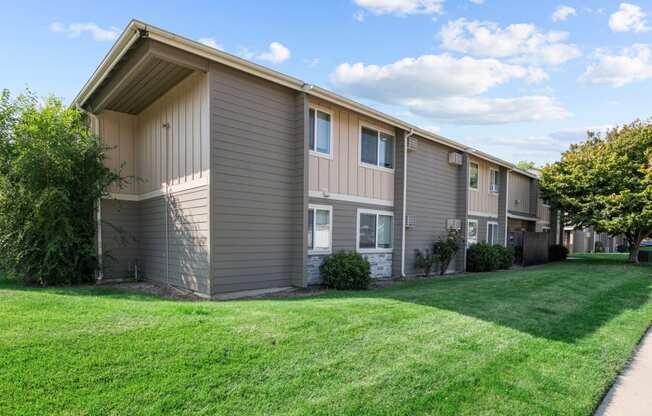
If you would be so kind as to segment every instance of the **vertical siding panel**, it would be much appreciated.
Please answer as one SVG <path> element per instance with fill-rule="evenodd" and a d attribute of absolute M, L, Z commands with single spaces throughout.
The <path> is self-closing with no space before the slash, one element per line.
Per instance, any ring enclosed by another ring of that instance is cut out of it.
<path fill-rule="evenodd" d="M 317 157 L 310 155 L 309 171 L 309 175 L 310 189 L 313 190 L 319 190 L 319 185 L 318 162 Z"/>
<path fill-rule="evenodd" d="M 340 157 L 335 157 L 335 155 L 340 155 L 340 147 L 339 143 L 340 139 L 339 128 L 338 130 L 337 125 L 339 118 L 336 111 L 332 111 L 331 129 L 332 133 L 331 153 L 333 157 L 327 161 L 329 165 L 329 191 L 336 193 L 340 193 L 339 186 L 339 173 Z"/>
<path fill-rule="evenodd" d="M 193 141 L 194 145 L 193 160 L 193 179 L 200 179 L 201 165 L 201 112 L 202 108 L 201 103 L 201 97 L 198 91 L 193 90 L 193 109 L 194 107 L 193 116 Z"/>
<path fill-rule="evenodd" d="M 316 157 L 319 161 L 318 164 L 319 168 L 318 170 L 319 186 L 319 190 L 328 190 L 330 193 L 329 180 L 329 164 L 327 159 L 320 157 Z"/>
<path fill-rule="evenodd" d="M 345 194 L 349 194 L 349 189 L 348 185 L 349 179 L 348 177 L 349 173 L 349 157 L 348 134 L 347 126 L 348 124 L 348 112 L 344 111 L 340 111 L 338 114 L 338 118 L 339 126 L 338 124 L 339 138 L 339 158 L 341 161 L 340 166 L 339 183 L 338 188 L 340 193 Z"/>
<path fill-rule="evenodd" d="M 202 177 L 207 176 L 210 168 L 210 148 L 210 115 L 209 111 L 210 106 L 209 104 L 210 100 L 209 95 L 208 76 L 203 79 L 199 79 L 196 81 L 202 97 L 202 109 L 201 113 L 202 125 L 201 139 L 202 163 Z"/>

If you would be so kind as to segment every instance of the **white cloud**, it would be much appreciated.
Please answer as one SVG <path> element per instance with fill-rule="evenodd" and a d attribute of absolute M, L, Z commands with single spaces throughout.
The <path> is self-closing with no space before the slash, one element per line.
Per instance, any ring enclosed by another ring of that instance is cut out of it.
<path fill-rule="evenodd" d="M 567 20 L 568 17 L 572 15 L 577 15 L 576 10 L 572 7 L 563 5 L 559 5 L 556 9 L 552 16 L 552 21 L 554 22 L 563 21 Z"/>
<path fill-rule="evenodd" d="M 526 96 L 507 98 L 464 97 L 458 96 L 432 100 L 409 100 L 405 103 L 413 113 L 436 120 L 440 120 L 456 124 L 501 124 L 530 121 L 555 120 L 567 118 L 570 114 L 550 96 Z"/>
<path fill-rule="evenodd" d="M 105 29 L 100 27 L 96 24 L 91 22 L 87 23 L 72 23 L 66 26 L 59 22 L 52 22 L 49 27 L 50 31 L 57 33 L 65 33 L 71 38 L 79 38 L 84 33 L 89 33 L 95 41 L 112 41 L 118 38 L 119 34 L 119 29 L 112 27 Z"/>
<path fill-rule="evenodd" d="M 532 96 L 508 98 L 488 98 L 479 96 L 492 88 L 518 79 L 534 83 L 548 78 L 542 69 L 502 63 L 495 59 L 454 58 L 448 54 L 421 56 L 417 58 L 406 58 L 384 66 L 345 63 L 338 66 L 331 76 L 331 81 L 340 92 L 373 100 L 387 104 L 404 106 L 411 112 L 431 119 L 461 124 L 490 124 L 520 121 L 559 119 L 568 116 L 567 112 L 549 96 Z"/>
<path fill-rule="evenodd" d="M 621 87 L 629 83 L 648 79 L 652 78 L 652 51 L 649 45 L 645 44 L 635 44 L 630 47 L 623 49 L 621 53 L 614 55 L 602 50 L 596 50 L 596 57 L 597 61 L 589 65 L 586 70 L 579 79 L 582 83 L 590 84 L 609 85 L 616 87 Z"/>
<path fill-rule="evenodd" d="M 356 21 L 361 23 L 364 22 L 365 18 L 365 14 L 364 11 L 358 11 L 354 13 L 353 17 Z"/>
<path fill-rule="evenodd" d="M 354 0 L 355 4 L 377 15 L 384 15 L 388 14 L 393 15 L 402 16 L 418 14 L 441 14 L 443 9 L 443 0 Z"/>
<path fill-rule="evenodd" d="M 238 53 L 239 56 L 245 59 L 251 60 L 254 59 L 269 62 L 273 64 L 279 64 L 288 60 L 291 56 L 290 50 L 279 42 L 272 42 L 269 46 L 268 52 L 259 53 L 253 52 L 245 48 L 241 49 Z"/>
<path fill-rule="evenodd" d="M 202 38 L 198 39 L 198 41 L 203 44 L 212 48 L 223 51 L 224 49 L 223 45 L 219 43 L 213 38 Z"/>
<path fill-rule="evenodd" d="M 611 15 L 609 21 L 609 25 L 612 31 L 617 32 L 627 32 L 631 31 L 638 32 L 648 32 L 650 29 L 645 18 L 646 14 L 639 6 L 627 3 L 621 3 L 618 11 Z"/>
<path fill-rule="evenodd" d="M 440 32 L 442 47 L 448 50 L 472 54 L 478 56 L 498 58 L 510 58 L 516 62 L 528 62 L 536 64 L 558 65 L 580 56 L 582 52 L 575 46 L 564 42 L 568 37 L 568 33 L 553 31 L 546 33 L 541 33 L 533 24 L 511 24 L 503 29 L 493 22 L 468 21 L 464 18 L 460 18 L 445 25 Z"/>
<path fill-rule="evenodd" d="M 270 62 L 274 64 L 279 64 L 289 59 L 291 55 L 290 50 L 279 42 L 272 42 L 269 46 L 268 52 L 265 52 L 258 55 L 257 58 L 261 60 Z"/>
<path fill-rule="evenodd" d="M 570 128 L 562 129 L 558 131 L 550 133 L 549 136 L 552 139 L 558 142 L 567 144 L 578 143 L 587 139 L 587 132 L 591 131 L 602 135 L 606 134 L 608 130 L 612 129 L 615 126 L 609 125 L 604 125 L 602 126 L 596 126 L 580 128 Z"/>

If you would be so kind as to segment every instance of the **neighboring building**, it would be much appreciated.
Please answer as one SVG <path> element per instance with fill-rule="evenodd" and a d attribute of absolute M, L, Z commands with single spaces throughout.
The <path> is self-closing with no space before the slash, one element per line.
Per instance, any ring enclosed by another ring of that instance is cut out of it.
<path fill-rule="evenodd" d="M 414 250 L 427 248 L 450 228 L 460 229 L 469 244 L 482 241 L 505 245 L 512 230 L 544 231 L 552 227 L 550 209 L 540 201 L 536 173 L 520 171 L 513 165 L 320 88 L 140 22 L 132 21 L 74 101 L 93 116 L 93 126 L 103 141 L 111 146 L 109 166 L 134 179 L 126 187 L 110 189 L 112 198 L 101 201 L 99 209 L 98 247 L 107 256 L 102 268 L 104 277 L 124 277 L 135 274 L 211 296 L 227 292 L 313 284 L 319 282 L 319 266 L 326 255 L 341 250 L 357 250 L 370 260 L 373 277 L 380 278 L 414 274 Z M 450 271 L 462 271 L 465 267 L 465 250 L 461 250 Z"/>
<path fill-rule="evenodd" d="M 563 245 L 568 248 L 570 253 L 590 253 L 596 251 L 596 243 L 600 242 L 605 253 L 614 253 L 618 252 L 618 246 L 626 243 L 622 236 L 613 237 L 605 233 L 598 233 L 592 228 L 576 228 L 572 226 L 567 226 L 564 228 Z"/>

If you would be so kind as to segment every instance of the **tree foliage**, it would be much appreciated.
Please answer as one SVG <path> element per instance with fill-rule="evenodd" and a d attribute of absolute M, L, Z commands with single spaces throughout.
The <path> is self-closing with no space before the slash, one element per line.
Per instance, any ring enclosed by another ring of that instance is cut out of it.
<path fill-rule="evenodd" d="M 547 166 L 543 169 L 540 183 L 543 195 L 556 208 L 562 209 L 566 215 L 566 222 L 579 227 L 593 227 L 599 232 L 606 232 L 612 235 L 625 235 L 630 247 L 630 261 L 637 262 L 640 241 L 652 234 L 652 121 L 645 122 L 638 120 L 630 124 L 608 131 L 605 137 L 589 132 L 587 141 L 574 145 L 563 154 L 560 161 Z"/>
<path fill-rule="evenodd" d="M 516 166 L 520 169 L 524 171 L 527 171 L 535 167 L 535 163 L 531 161 L 524 161 L 524 160 L 516 163 Z"/>
<path fill-rule="evenodd" d="M 0 262 L 5 269 L 14 273 L 26 282 L 40 284 L 71 284 L 90 280 L 97 265 L 95 242 L 95 204 L 103 195 L 107 186 L 122 179 L 104 166 L 106 148 L 90 133 L 85 114 L 75 109 L 64 107 L 61 101 L 52 97 L 42 102 L 28 92 L 13 101 L 5 90 L 0 98 Z"/>

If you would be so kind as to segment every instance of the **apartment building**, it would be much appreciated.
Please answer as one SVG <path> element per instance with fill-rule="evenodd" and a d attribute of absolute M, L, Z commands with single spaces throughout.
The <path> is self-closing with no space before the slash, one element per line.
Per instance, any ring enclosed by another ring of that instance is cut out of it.
<path fill-rule="evenodd" d="M 103 255 L 102 278 L 116 278 L 134 275 L 188 289 L 208 297 L 228 292 L 319 284 L 319 266 L 326 256 L 340 250 L 357 250 L 371 262 L 373 278 L 414 275 L 414 250 L 427 248 L 451 228 L 461 230 L 468 245 L 482 241 L 509 245 L 509 232 L 518 230 L 543 231 L 551 228 L 550 210 L 539 198 L 536 173 L 518 170 L 514 165 L 360 104 L 326 90 L 138 21 L 132 21 L 75 99 L 74 104 L 91 114 L 93 127 L 104 142 L 111 147 L 109 165 L 131 179 L 126 187 L 110 189 L 110 196 L 98 205 L 98 248 Z M 466 251 L 462 249 L 449 271 L 464 271 Z"/>

